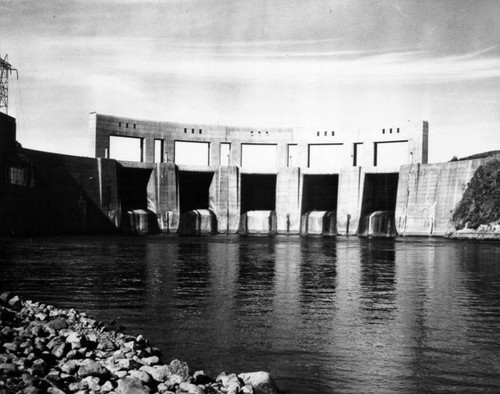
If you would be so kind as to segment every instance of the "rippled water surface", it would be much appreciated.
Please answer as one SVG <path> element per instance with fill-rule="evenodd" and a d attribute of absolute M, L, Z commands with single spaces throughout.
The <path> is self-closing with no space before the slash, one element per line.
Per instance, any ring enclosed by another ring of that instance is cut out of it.
<path fill-rule="evenodd" d="M 500 392 L 500 243 L 464 242 L 429 239 L 375 240 L 352 238 L 250 237 L 224 236 L 193 238 L 159 236 L 155 237 L 114 237 L 2 240 L 0 251 L 0 290 L 11 289 L 28 298 L 85 311 L 100 320 L 116 320 L 131 333 L 143 334 L 161 348 L 166 360 L 177 358 L 188 362 L 192 369 L 202 369 L 211 374 L 259 370 L 269 370 L 286 393 L 433 392 Z"/>

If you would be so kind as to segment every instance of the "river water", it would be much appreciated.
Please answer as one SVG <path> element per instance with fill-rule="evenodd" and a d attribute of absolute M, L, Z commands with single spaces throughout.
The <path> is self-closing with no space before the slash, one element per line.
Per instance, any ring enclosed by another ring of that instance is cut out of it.
<path fill-rule="evenodd" d="M 11 289 L 27 298 L 88 312 L 99 320 L 115 320 L 131 334 L 143 334 L 162 350 L 166 363 L 174 358 L 187 361 L 192 370 L 201 369 L 214 376 L 222 371 L 233 372 L 264 370 L 271 372 L 280 387 L 288 393 L 433 392 L 500 392 L 500 243 L 418 238 L 390 240 L 372 240 L 355 238 L 246 237 L 230 236 L 197 237 L 156 236 L 151 237 L 85 237 L 1 240 L 0 253 L 0 290 Z"/>

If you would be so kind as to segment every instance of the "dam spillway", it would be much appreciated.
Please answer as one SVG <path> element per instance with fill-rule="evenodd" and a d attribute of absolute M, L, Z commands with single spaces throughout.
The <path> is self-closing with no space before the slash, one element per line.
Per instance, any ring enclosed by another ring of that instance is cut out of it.
<path fill-rule="evenodd" d="M 119 156 L 121 165 L 131 165 L 152 169 L 155 185 L 148 184 L 148 200 L 153 203 L 161 231 L 188 233 L 294 234 L 311 235 L 364 234 L 363 225 L 367 211 L 386 210 L 379 201 L 369 202 L 367 196 L 371 189 L 379 191 L 386 186 L 391 189 L 386 193 L 376 193 L 376 197 L 390 196 L 390 209 L 394 217 L 397 182 L 373 182 L 371 178 L 383 180 L 390 174 L 398 173 L 400 166 L 415 163 L 427 163 L 428 122 L 411 122 L 396 126 L 320 131 L 308 128 L 253 128 L 150 121 L 92 113 L 90 120 L 92 154 L 99 158 L 114 159 L 113 152 L 120 152 L 119 146 L 120 138 L 127 142 L 134 137 L 137 141 L 134 156 L 140 163 L 125 162 Z M 214 223 L 206 228 L 199 228 L 200 223 Z M 387 222 L 395 228 L 393 218 Z M 186 220 L 192 224 L 186 226 Z"/>
<path fill-rule="evenodd" d="M 214 172 L 179 171 L 178 174 L 180 218 L 179 219 L 179 234 L 196 234 L 196 235 L 217 233 L 217 224 L 215 214 L 210 208 L 210 190 L 214 177 Z"/>
<path fill-rule="evenodd" d="M 148 208 L 147 191 L 147 185 L 152 172 L 152 169 L 146 169 L 122 167 L 121 166 L 117 168 L 118 188 L 121 201 L 122 210 L 125 211 L 137 209 L 141 209 L 145 210 Z"/>
<path fill-rule="evenodd" d="M 273 234 L 277 232 L 276 215 L 275 211 L 276 207 L 276 174 L 242 174 L 240 183 L 241 187 L 241 215 L 240 224 L 238 232 L 241 234 Z"/>
<path fill-rule="evenodd" d="M 272 174 L 241 174 L 241 213 L 243 213 L 254 210 L 275 210 L 276 206 L 276 175 Z"/>
<path fill-rule="evenodd" d="M 1 113 L 2 145 L 0 164 L 3 169 L 2 202 L 0 213 L 6 234 L 54 234 L 127 231 L 140 234 L 153 232 L 176 233 L 181 229 L 181 216 L 187 213 L 199 222 L 187 233 L 236 233 L 252 223 L 261 223 L 255 231 L 261 232 L 267 220 L 267 232 L 280 234 L 349 235 L 366 234 L 366 217 L 371 218 L 376 233 L 381 227 L 390 228 L 386 233 L 402 235 L 442 235 L 449 230 L 450 214 L 460 201 L 468 182 L 486 158 L 446 163 L 427 164 L 428 122 L 410 122 L 393 127 L 320 131 L 311 128 L 297 129 L 262 129 L 150 121 L 91 113 L 90 118 L 90 134 L 91 157 L 78 157 L 24 149 L 15 145 L 15 119 Z M 135 141 L 133 158 L 122 155 L 120 140 Z"/>
<path fill-rule="evenodd" d="M 121 228 L 124 232 L 136 234 L 146 234 L 158 231 L 154 214 L 149 209 L 148 203 L 147 186 L 152 173 L 151 169 L 132 168 L 117 166 L 118 194 L 120 196 L 121 208 Z"/>
<path fill-rule="evenodd" d="M 339 175 L 335 174 L 329 174 L 327 175 L 304 175 L 303 180 L 303 184 L 301 216 L 301 235 L 336 235 L 337 231 L 336 226 L 336 217 Z"/>
<path fill-rule="evenodd" d="M 213 178 L 214 174 L 210 172 L 178 171 L 179 197 L 180 213 L 184 213 L 191 210 L 200 209 L 209 209 L 209 191 Z"/>
<path fill-rule="evenodd" d="M 395 213 L 397 196 L 398 180 L 398 173 L 386 173 L 382 174 L 366 174 L 364 182 L 363 195 L 361 210 L 361 217 L 358 232 L 359 235 L 368 236 L 393 236 L 397 235 L 395 223 Z"/>

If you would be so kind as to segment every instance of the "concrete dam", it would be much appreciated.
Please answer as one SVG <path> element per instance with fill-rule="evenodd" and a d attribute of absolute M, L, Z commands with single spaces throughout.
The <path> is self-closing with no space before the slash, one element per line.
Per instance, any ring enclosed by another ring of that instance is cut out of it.
<path fill-rule="evenodd" d="M 95 114 L 90 115 L 90 131 L 92 155 L 101 160 L 118 160 L 117 181 L 121 203 L 120 226 L 139 233 L 151 231 L 151 225 L 161 231 L 188 234 L 221 233 L 330 235 L 349 234 L 391 236 L 396 234 L 396 209 L 399 173 L 401 165 L 422 164 L 427 162 L 428 122 L 413 123 L 363 130 L 359 129 L 345 130 L 264 129 L 148 121 Z M 125 147 L 129 150 L 128 158 L 123 155 Z"/>
<path fill-rule="evenodd" d="M 442 235 L 448 230 L 450 217 L 481 160 L 428 164 L 428 122 L 412 122 L 380 128 L 341 130 L 320 130 L 253 128 L 148 121 L 91 113 L 89 127 L 91 158 L 70 156 L 24 149 L 15 144 L 15 119 L 1 113 L 3 149 L 0 153 L 4 177 L 0 215 L 5 225 L 3 231 L 12 234 L 49 234 L 123 231 L 134 234 L 158 233 L 205 234 L 219 233 L 388 236 L 403 235 Z"/>

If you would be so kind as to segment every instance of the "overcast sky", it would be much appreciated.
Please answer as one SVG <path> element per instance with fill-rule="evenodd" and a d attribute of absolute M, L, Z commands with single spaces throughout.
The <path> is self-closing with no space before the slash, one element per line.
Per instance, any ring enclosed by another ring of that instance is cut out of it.
<path fill-rule="evenodd" d="M 19 71 L 19 81 L 12 81 L 9 113 L 17 117 L 19 141 L 28 148 L 88 156 L 88 113 L 93 112 L 155 120 L 250 126 L 306 127 L 333 130 L 348 126 L 395 125 L 410 120 L 428 120 L 430 125 L 430 161 L 446 161 L 455 155 L 461 157 L 478 152 L 500 148 L 500 0 L 460 0 L 347 0 L 343 1 L 217 0 L 186 1 L 82 0 L 0 0 L 0 51 Z"/>

